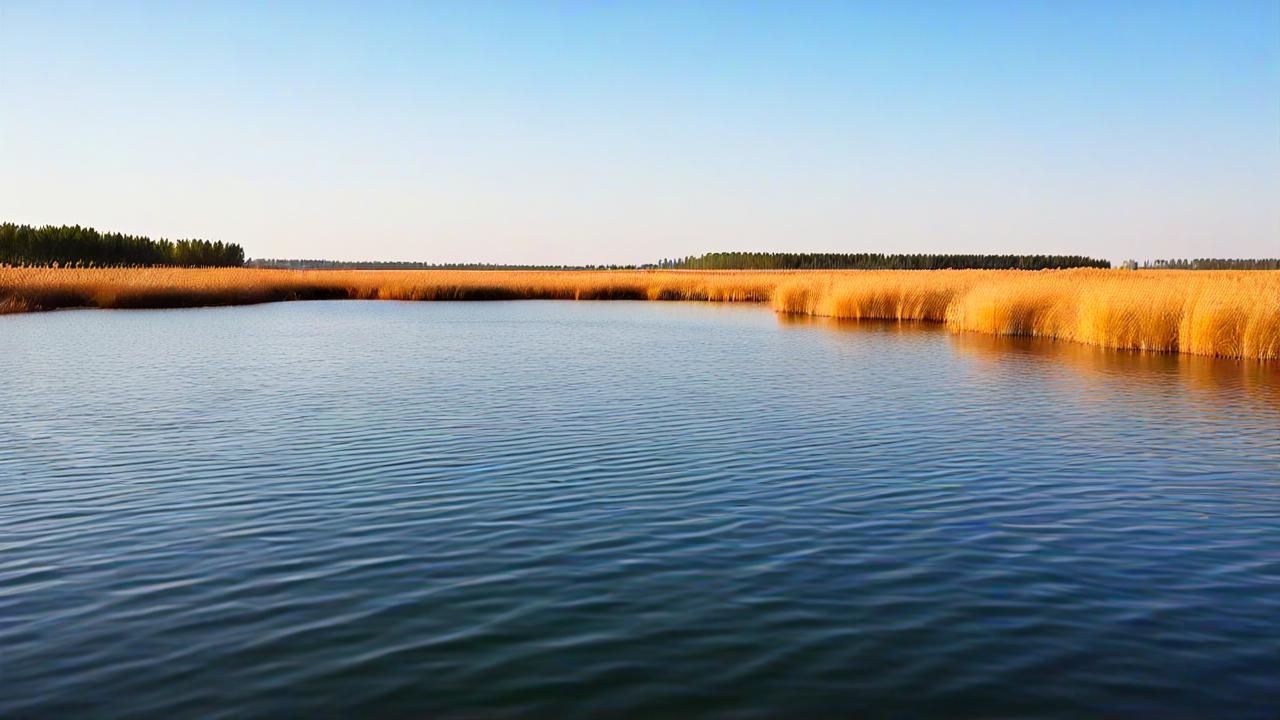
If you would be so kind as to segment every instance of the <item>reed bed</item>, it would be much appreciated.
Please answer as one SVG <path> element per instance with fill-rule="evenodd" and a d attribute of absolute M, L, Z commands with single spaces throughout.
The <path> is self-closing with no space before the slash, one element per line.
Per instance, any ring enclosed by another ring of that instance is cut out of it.
<path fill-rule="evenodd" d="M 1067 340 L 1110 348 L 1258 359 L 1280 359 L 1280 271 L 1141 271 L 1074 269 L 1050 271 L 945 270 L 922 272 L 881 271 L 817 274 L 786 279 L 774 290 L 773 307 L 780 312 L 854 319 L 916 320 L 945 323 L 952 330 Z"/>
<path fill-rule="evenodd" d="M 1052 338 L 1113 348 L 1257 359 L 1280 359 L 1280 271 L 1134 271 L 1087 269 L 1044 271 L 964 270 L 906 271 L 503 271 L 411 270 L 407 271 L 138 268 L 57 269 L 0 267 L 0 314 L 71 307 L 152 308 L 227 305 L 306 299 L 476 300 L 535 299 L 628 300 L 688 300 L 722 302 L 770 302 L 777 312 L 839 318 L 938 322 L 953 330 Z"/>
<path fill-rule="evenodd" d="M 71 307 L 154 308 L 244 304 L 289 300 L 341 299 L 454 300 L 571 299 L 586 300 L 691 300 L 725 302 L 768 302 L 781 273 L 721 271 L 495 271 L 461 270 L 298 270 L 235 268 L 34 268 L 0 267 L 0 308 L 8 307 L 10 311 L 43 310 Z"/>

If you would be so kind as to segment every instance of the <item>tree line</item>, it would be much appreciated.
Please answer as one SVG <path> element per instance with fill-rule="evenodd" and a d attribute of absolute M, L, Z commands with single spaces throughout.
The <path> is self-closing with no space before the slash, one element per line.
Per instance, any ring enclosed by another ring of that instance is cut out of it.
<path fill-rule="evenodd" d="M 917 270 L 946 269 L 1021 269 L 1032 270 L 1081 267 L 1110 268 L 1110 261 L 1073 255 L 915 254 L 842 253 L 715 252 L 701 255 L 660 261 L 657 267 L 675 269 L 785 269 L 790 270 L 813 269 L 891 269 Z"/>
<path fill-rule="evenodd" d="M 103 233 L 87 227 L 46 225 L 39 227 L 4 222 L 0 227 L 0 264 L 38 266 L 58 265 L 63 266 L 241 266 L 244 262 L 244 250 L 237 244 L 195 239 L 169 240 L 117 233 Z"/>
<path fill-rule="evenodd" d="M 83 226 L 34 226 L 5 223 L 0 224 L 0 265 L 61 266 L 241 266 L 279 268 L 340 269 L 541 270 L 687 269 L 692 270 L 749 269 L 753 270 L 856 269 L 1018 269 L 1033 270 L 1083 267 L 1110 268 L 1109 261 L 1075 255 L 916 254 L 838 253 L 717 252 L 638 265 L 529 265 L 482 263 L 444 263 L 381 261 L 339 261 L 296 259 L 260 259 L 245 261 L 243 248 L 237 244 L 195 239 L 169 240 L 117 233 L 104 233 Z M 1122 267 L 1136 269 L 1241 270 L 1280 270 L 1280 259 L 1233 259 L 1197 258 L 1124 262 Z"/>
<path fill-rule="evenodd" d="M 1124 267 L 1131 269 L 1167 269 L 1190 270 L 1280 270 L 1280 259 L 1241 259 L 1200 258 L 1196 259 L 1162 259 L 1145 261 L 1139 265 L 1135 260 L 1124 263 Z"/>
<path fill-rule="evenodd" d="M 340 261 L 316 259 L 253 258 L 244 262 L 247 267 L 281 269 L 339 269 L 362 270 L 618 270 L 655 268 L 653 264 L 641 265 L 604 264 L 596 265 L 564 265 L 548 264 L 542 265 L 469 262 L 437 263 L 418 261 Z"/>

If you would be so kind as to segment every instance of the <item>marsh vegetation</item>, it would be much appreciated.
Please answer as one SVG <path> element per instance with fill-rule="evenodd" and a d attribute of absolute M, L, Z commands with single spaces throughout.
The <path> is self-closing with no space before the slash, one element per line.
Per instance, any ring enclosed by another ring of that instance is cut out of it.
<path fill-rule="evenodd" d="M 1259 359 L 1280 359 L 1280 271 L 1132 271 L 1088 269 L 1031 272 L 1011 270 L 865 271 L 301 271 L 236 268 L 36 268 L 4 267 L 0 269 L 0 314 L 72 307 L 125 308 L 164 308 L 325 299 L 455 300 L 569 299 L 574 300 L 667 300 L 770 303 L 777 312 L 838 318 L 936 322 L 955 330 L 1067 340 L 1111 348 Z"/>

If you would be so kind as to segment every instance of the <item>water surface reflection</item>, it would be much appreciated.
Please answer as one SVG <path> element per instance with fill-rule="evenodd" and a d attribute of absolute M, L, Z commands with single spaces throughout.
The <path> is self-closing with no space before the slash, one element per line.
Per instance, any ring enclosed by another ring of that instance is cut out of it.
<path fill-rule="evenodd" d="M 0 319 L 0 643 L 0 715 L 710 716 L 1273 716 L 1280 703 L 1280 437 L 1274 373 L 1252 365 L 945 332 L 928 326 L 779 321 L 767 308 L 665 303 L 456 303 L 328 302 L 180 311 L 70 312 Z"/>

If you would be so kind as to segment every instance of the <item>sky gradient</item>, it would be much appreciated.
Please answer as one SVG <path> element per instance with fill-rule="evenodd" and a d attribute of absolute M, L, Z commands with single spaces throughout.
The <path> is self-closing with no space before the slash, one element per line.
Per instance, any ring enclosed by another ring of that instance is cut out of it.
<path fill-rule="evenodd" d="M 249 256 L 531 263 L 631 263 L 716 250 L 1068 253 L 1108 258 L 1280 256 L 1280 2 L 730 2 L 153 3 L 72 3 L 0 0 L 0 221 L 79 224 L 154 236 L 207 238 L 242 243 Z"/>

